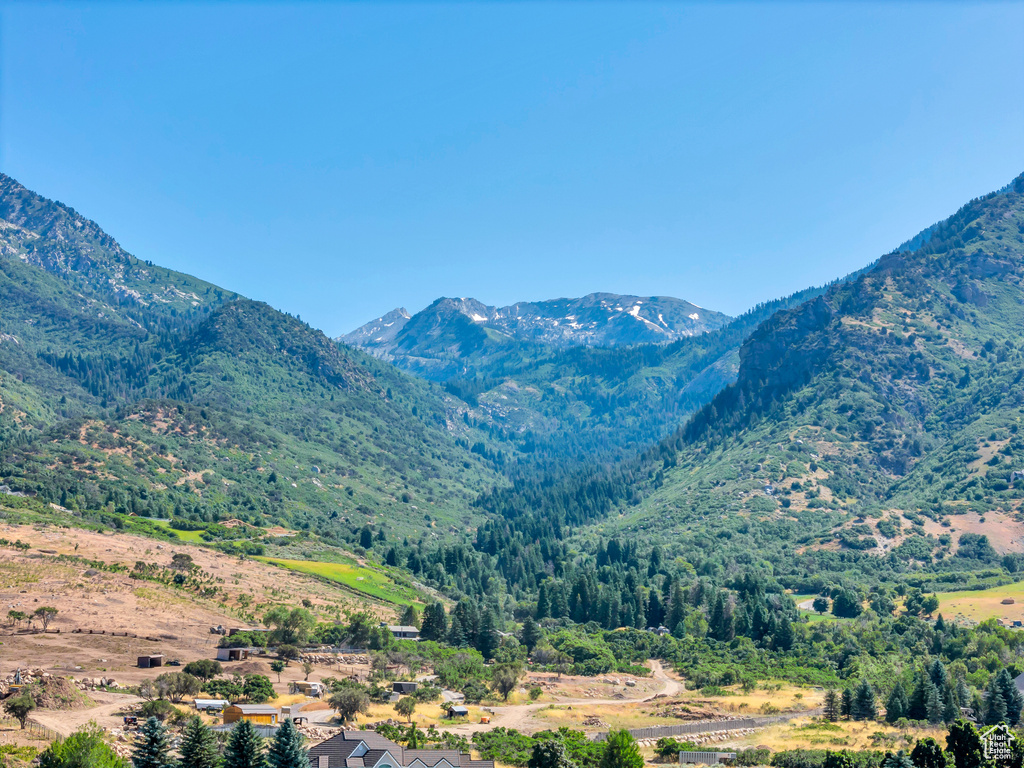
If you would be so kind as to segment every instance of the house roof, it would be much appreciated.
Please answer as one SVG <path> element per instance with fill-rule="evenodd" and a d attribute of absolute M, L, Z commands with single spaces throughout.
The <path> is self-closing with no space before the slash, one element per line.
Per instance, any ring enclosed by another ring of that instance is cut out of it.
<path fill-rule="evenodd" d="M 213 706 L 225 707 L 230 704 L 227 700 L 215 699 L 206 699 L 200 698 L 194 700 L 194 704 L 197 708 Z"/>
<path fill-rule="evenodd" d="M 461 753 L 456 750 L 409 750 L 371 731 L 342 731 L 337 735 L 311 748 L 309 754 L 311 765 L 317 766 L 320 757 L 328 756 L 329 768 L 372 768 L 387 754 L 403 768 L 408 768 L 416 764 L 433 768 L 444 761 L 458 768 L 494 768 L 493 761 L 473 761 L 470 755 Z"/>
<path fill-rule="evenodd" d="M 421 630 L 413 626 L 396 625 L 398 626 L 388 626 L 388 629 L 393 632 L 398 632 L 417 633 Z"/>

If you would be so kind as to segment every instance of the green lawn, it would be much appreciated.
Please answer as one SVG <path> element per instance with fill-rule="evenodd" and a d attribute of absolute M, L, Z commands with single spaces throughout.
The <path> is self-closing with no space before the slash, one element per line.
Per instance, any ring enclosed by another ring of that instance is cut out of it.
<path fill-rule="evenodd" d="M 418 591 L 410 587 L 396 583 L 383 573 L 352 563 L 323 562 L 285 559 L 268 557 L 257 557 L 258 560 L 322 578 L 342 585 L 354 591 L 388 602 L 405 605 L 424 602 L 423 597 Z"/>

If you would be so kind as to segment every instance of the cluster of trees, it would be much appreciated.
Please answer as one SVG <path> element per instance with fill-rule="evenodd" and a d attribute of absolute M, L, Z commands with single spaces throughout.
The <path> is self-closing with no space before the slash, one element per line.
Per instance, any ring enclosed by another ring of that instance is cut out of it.
<path fill-rule="evenodd" d="M 23 612 L 15 609 L 9 610 L 7 614 L 7 618 L 12 626 L 16 626 L 24 622 L 30 625 L 34 620 L 38 620 L 44 630 L 48 629 L 50 624 L 59 612 L 56 608 L 49 606 L 40 606 L 30 613 Z"/>

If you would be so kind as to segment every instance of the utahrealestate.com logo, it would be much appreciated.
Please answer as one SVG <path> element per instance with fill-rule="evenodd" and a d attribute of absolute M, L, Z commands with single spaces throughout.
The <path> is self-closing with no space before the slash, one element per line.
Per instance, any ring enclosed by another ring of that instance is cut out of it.
<path fill-rule="evenodd" d="M 985 758 L 996 763 L 1009 763 L 1013 757 L 1013 744 L 1016 738 L 1004 722 L 991 727 L 982 732 L 981 737 Z"/>

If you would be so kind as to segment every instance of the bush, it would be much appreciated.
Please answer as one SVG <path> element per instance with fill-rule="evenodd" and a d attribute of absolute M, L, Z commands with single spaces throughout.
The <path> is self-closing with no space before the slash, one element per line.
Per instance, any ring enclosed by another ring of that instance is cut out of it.
<path fill-rule="evenodd" d="M 168 701 L 164 699 L 156 699 L 156 700 L 144 702 L 141 707 L 140 713 L 144 718 L 155 717 L 161 721 L 165 721 L 177 712 L 177 709 Z"/>

